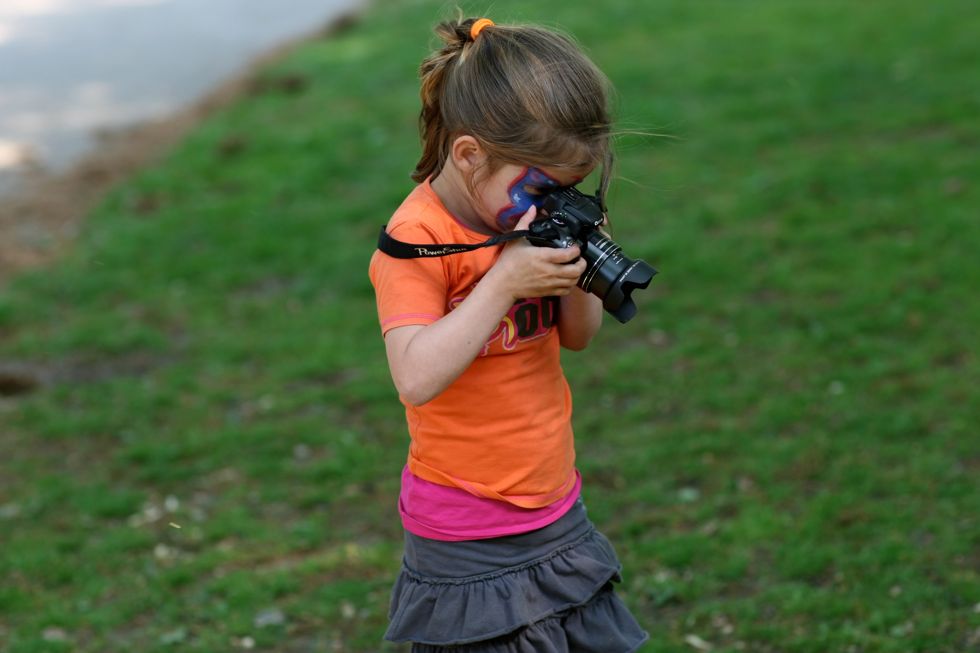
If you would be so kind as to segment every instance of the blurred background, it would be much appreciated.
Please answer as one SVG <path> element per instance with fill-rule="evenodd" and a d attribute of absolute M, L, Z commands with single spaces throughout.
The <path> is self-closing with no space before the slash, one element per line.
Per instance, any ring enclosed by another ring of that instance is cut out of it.
<path fill-rule="evenodd" d="M 436 43 L 431 26 L 454 13 L 453 6 L 429 0 L 264 3 L 226 0 L 0 0 L 0 651 L 397 651 L 380 641 L 402 544 L 395 500 L 407 446 L 404 416 L 387 373 L 367 267 L 378 229 L 413 186 L 409 177 L 419 153 L 417 66 Z M 980 387 L 977 363 L 980 142 L 980 15 L 971 2 L 791 0 L 522 3 L 502 0 L 490 7 L 461 1 L 464 14 L 551 26 L 572 33 L 616 86 L 618 164 L 609 202 L 618 243 L 661 270 L 649 288 L 634 294 L 640 313 L 625 326 L 609 319 L 589 349 L 562 359 L 576 398 L 575 431 L 589 514 L 615 545 L 625 566 L 621 594 L 652 635 L 646 651 L 961 653 L 980 649 Z"/>
<path fill-rule="evenodd" d="M 364 3 L 353 0 L 299 0 L 286 10 L 253 0 L 210 0 L 206 4 L 184 0 L 8 0 L 0 5 L 0 240 L 0 275 L 48 260 L 75 236 L 79 221 L 112 184 L 153 159 L 215 107 L 235 97 L 248 71 L 314 32 L 337 25 Z"/>
<path fill-rule="evenodd" d="M 35 165 L 61 171 L 93 147 L 97 133 L 127 127 L 139 122 L 167 117 L 246 67 L 254 57 L 297 37 L 307 35 L 362 4 L 351 0 L 297 0 L 286 10 L 255 0 L 209 0 L 205 3 L 182 0 L 6 0 L 0 7 L 0 168 L 7 188 L 15 182 L 9 178 L 21 168 Z"/>

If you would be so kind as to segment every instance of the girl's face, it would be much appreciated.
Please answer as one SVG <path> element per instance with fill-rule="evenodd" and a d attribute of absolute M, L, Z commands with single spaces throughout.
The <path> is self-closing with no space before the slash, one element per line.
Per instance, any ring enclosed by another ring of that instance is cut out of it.
<path fill-rule="evenodd" d="M 507 232 L 512 230 L 523 215 L 532 206 L 540 207 L 545 195 L 556 189 L 575 185 L 592 171 L 588 169 L 572 170 L 565 168 L 519 166 L 512 164 L 504 164 L 493 174 L 478 185 L 479 196 L 477 200 L 481 218 L 487 227 L 496 232 Z"/>

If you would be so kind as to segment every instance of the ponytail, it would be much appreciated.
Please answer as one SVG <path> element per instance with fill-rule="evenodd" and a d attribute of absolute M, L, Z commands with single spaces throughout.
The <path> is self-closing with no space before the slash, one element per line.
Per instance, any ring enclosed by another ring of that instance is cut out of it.
<path fill-rule="evenodd" d="M 452 135 L 447 127 L 442 111 L 441 101 L 447 75 L 461 57 L 467 43 L 472 42 L 471 29 L 476 19 L 441 22 L 434 30 L 444 43 L 443 47 L 424 59 L 419 70 L 421 82 L 420 95 L 422 106 L 419 118 L 419 129 L 423 144 L 423 153 L 412 175 L 413 180 L 420 183 L 430 176 L 435 176 L 441 171 L 451 144 Z"/>

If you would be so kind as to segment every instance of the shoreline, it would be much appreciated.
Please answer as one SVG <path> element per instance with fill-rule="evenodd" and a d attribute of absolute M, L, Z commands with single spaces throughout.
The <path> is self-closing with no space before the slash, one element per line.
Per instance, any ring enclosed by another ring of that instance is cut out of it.
<path fill-rule="evenodd" d="M 339 14 L 314 31 L 291 39 L 246 62 L 239 73 L 220 83 L 201 97 L 164 118 L 106 131 L 97 137 L 97 142 L 90 152 L 61 172 L 28 170 L 18 183 L 19 187 L 0 195 L 0 289 L 18 273 L 41 267 L 57 259 L 72 246 L 88 215 L 112 188 L 163 157 L 191 130 L 214 112 L 228 106 L 254 89 L 259 71 L 307 43 L 336 35 L 357 23 L 365 6 Z"/>

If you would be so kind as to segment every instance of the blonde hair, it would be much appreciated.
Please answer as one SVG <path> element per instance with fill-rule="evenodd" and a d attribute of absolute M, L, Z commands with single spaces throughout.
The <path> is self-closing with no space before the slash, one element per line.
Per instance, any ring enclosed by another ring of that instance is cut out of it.
<path fill-rule="evenodd" d="M 465 134 L 475 137 L 487 152 L 491 171 L 503 163 L 570 168 L 601 167 L 600 193 L 604 196 L 609 180 L 613 159 L 611 144 L 611 119 L 608 105 L 609 81 L 568 36 L 535 26 L 487 25 L 472 39 L 471 28 L 476 19 L 458 19 L 441 23 L 434 29 L 445 45 L 425 58 L 420 67 L 422 109 L 418 123 L 424 149 L 412 177 L 418 183 L 441 172 L 454 139 Z"/>

